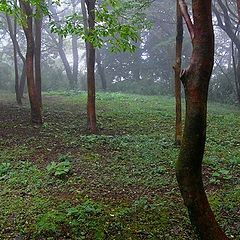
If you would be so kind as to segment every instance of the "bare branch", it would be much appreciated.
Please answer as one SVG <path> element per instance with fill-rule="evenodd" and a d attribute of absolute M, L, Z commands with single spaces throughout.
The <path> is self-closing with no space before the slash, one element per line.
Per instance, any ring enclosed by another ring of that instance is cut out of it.
<path fill-rule="evenodd" d="M 194 24 L 193 24 L 189 14 L 188 12 L 187 3 L 186 5 L 185 0 L 178 0 L 182 15 L 187 25 L 188 30 L 192 40 L 194 39 Z"/>

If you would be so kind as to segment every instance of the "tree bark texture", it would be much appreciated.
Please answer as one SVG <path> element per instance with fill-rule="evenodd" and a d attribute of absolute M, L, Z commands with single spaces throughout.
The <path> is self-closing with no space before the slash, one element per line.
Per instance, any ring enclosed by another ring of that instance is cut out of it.
<path fill-rule="evenodd" d="M 27 78 L 28 90 L 29 97 L 31 109 L 31 120 L 34 125 L 41 125 L 42 123 L 42 118 L 41 105 L 39 101 L 37 90 L 34 77 L 34 51 L 35 47 L 34 45 L 33 26 L 32 9 L 29 3 L 25 2 L 24 0 L 20 0 L 20 5 L 23 11 L 26 15 L 26 22 L 23 26 L 23 27 L 27 42 L 26 63 L 26 74 Z"/>
<path fill-rule="evenodd" d="M 182 74 L 181 79 L 183 83 L 186 97 L 186 112 L 185 125 L 179 158 L 177 162 L 176 171 L 177 179 L 184 202 L 188 209 L 189 215 L 191 222 L 199 236 L 203 240 L 224 240 L 228 239 L 220 227 L 215 218 L 208 201 L 204 188 L 202 178 L 202 163 L 204 152 L 206 135 L 207 102 L 208 88 L 213 66 L 214 58 L 214 41 L 211 10 L 211 1 L 207 0 L 194 0 L 192 3 L 194 24 L 192 29 L 194 32 L 190 34 L 192 38 L 193 49 L 190 66 Z"/>
<path fill-rule="evenodd" d="M 87 109 L 88 123 L 88 127 L 91 133 L 96 133 L 97 130 L 96 125 L 96 117 L 95 96 L 95 91 L 96 93 L 95 86 L 95 49 L 92 43 L 91 42 L 87 42 L 87 77 L 88 97 Z M 91 34 L 91 31 L 94 30 L 95 26 L 95 0 L 86 0 L 86 2 L 88 13 L 88 34 Z"/>
<path fill-rule="evenodd" d="M 40 104 L 40 105 L 42 109 L 42 95 L 41 90 L 42 86 L 41 81 L 41 47 L 42 29 L 42 15 L 41 10 L 37 9 L 36 12 L 37 17 L 36 17 L 34 22 L 35 28 L 35 55 L 34 53 L 35 61 L 35 82 L 37 90 L 38 100 Z"/>
<path fill-rule="evenodd" d="M 175 71 L 175 90 L 176 110 L 176 124 L 175 141 L 177 145 L 181 145 L 182 133 L 182 120 L 181 101 L 181 82 L 180 78 L 181 70 L 182 54 L 183 34 L 183 21 L 181 13 L 181 11 L 178 0 L 176 2 L 177 17 L 176 15 L 177 22 L 177 26 L 176 33 L 177 31 L 176 42 L 176 61 L 174 69 Z"/>

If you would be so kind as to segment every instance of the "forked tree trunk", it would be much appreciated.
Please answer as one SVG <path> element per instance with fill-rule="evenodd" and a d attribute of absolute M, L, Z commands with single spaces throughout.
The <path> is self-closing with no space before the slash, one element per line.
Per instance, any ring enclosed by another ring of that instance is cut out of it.
<path fill-rule="evenodd" d="M 97 130 L 96 125 L 96 117 L 95 96 L 95 49 L 92 43 L 88 42 L 87 45 L 87 76 L 88 98 L 87 109 L 88 123 L 88 127 L 91 133 L 96 133 Z M 88 13 L 88 34 L 91 34 L 91 32 L 95 27 L 95 0 L 86 0 L 86 2 Z"/>
<path fill-rule="evenodd" d="M 31 120 L 32 124 L 36 125 L 40 125 L 42 124 L 42 120 L 41 105 L 39 101 L 37 90 L 34 77 L 34 45 L 33 28 L 32 9 L 29 3 L 28 3 L 23 0 L 19 0 L 21 8 L 26 15 L 26 22 L 23 26 L 23 27 L 27 42 L 26 63 L 26 71 L 28 90 L 29 97 L 31 109 Z"/>
<path fill-rule="evenodd" d="M 212 71 L 214 59 L 214 41 L 211 10 L 211 1 L 207 0 L 193 0 L 192 3 L 194 24 L 192 23 L 187 11 L 184 0 L 178 0 L 181 4 L 181 10 L 186 22 L 192 38 L 193 50 L 189 68 L 183 72 L 181 79 L 183 83 L 186 97 L 186 112 L 185 125 L 181 148 L 176 168 L 177 179 L 185 205 L 187 206 L 191 222 L 199 236 L 203 240 L 224 240 L 228 239 L 216 221 L 208 201 L 204 188 L 202 178 L 202 163 L 205 145 L 206 135 L 207 100 L 209 82 Z"/>
<path fill-rule="evenodd" d="M 174 67 L 175 73 L 175 90 L 176 110 L 176 125 L 175 138 L 175 142 L 178 146 L 179 145 L 181 144 L 182 134 L 182 120 L 181 101 L 181 83 L 180 79 L 181 69 L 182 50 L 183 38 L 183 21 L 179 4 L 177 0 L 176 3 L 176 8 L 177 14 L 176 18 L 177 22 L 176 24 L 177 26 L 176 33 L 177 31 L 176 40 L 176 62 Z"/>

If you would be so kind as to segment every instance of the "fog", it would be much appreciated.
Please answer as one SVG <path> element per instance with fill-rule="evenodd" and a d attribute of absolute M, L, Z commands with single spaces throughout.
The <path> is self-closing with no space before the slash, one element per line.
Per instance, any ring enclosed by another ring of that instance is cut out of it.
<path fill-rule="evenodd" d="M 176 35 L 175 8 L 174 1 L 171 0 L 162 2 L 155 1 L 145 11 L 146 17 L 151 23 L 150 29 L 141 29 L 140 36 L 140 42 L 135 44 L 137 48 L 135 52 L 122 52 L 114 53 L 110 51 L 110 46 L 107 40 L 97 51 L 96 66 L 95 70 L 96 76 L 96 84 L 97 90 L 116 91 L 126 92 L 147 95 L 174 95 L 174 74 L 173 67 L 175 63 L 175 41 Z M 66 17 L 76 13 L 80 16 L 82 16 L 81 6 L 80 1 L 69 1 L 63 3 L 59 6 L 49 2 L 49 6 L 51 18 L 45 16 L 43 21 L 41 42 L 42 44 L 41 67 L 42 71 L 42 91 L 59 91 L 76 90 L 85 91 L 87 87 L 86 76 L 86 56 L 85 43 L 81 36 L 67 34 L 65 37 L 59 37 L 58 34 L 51 32 L 49 21 L 55 21 L 56 25 L 60 26 L 66 21 Z M 232 52 L 232 40 L 229 36 L 229 32 L 233 32 L 238 37 L 239 30 L 236 24 L 237 20 L 233 16 L 234 10 L 228 13 L 232 23 L 229 26 L 225 24 L 226 19 L 221 16 L 221 7 L 215 4 L 213 9 L 215 38 L 215 63 L 210 86 L 209 99 L 213 101 L 235 104 L 238 104 L 239 86 L 236 71 L 238 63 L 238 55 L 236 41 L 233 45 L 234 52 Z M 5 14 L 2 13 L 0 17 L 1 24 L 0 37 L 0 67 L 1 71 L 0 82 L 0 90 L 14 92 L 15 88 L 14 60 L 13 55 L 13 44 L 10 37 L 9 30 Z M 26 41 L 21 24 L 17 22 L 16 34 L 19 47 L 18 60 L 18 66 L 19 76 L 24 74 L 22 69 L 23 65 L 22 57 L 25 57 L 26 51 Z M 184 40 L 182 57 L 183 61 L 182 68 L 188 66 L 191 54 L 191 41 L 186 28 L 184 26 Z M 12 25 L 14 19 L 11 17 Z"/>

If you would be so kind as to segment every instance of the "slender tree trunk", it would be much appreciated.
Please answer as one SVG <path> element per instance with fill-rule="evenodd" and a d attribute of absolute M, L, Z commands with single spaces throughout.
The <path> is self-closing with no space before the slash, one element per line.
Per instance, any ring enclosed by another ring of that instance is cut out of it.
<path fill-rule="evenodd" d="M 20 93 L 20 97 L 23 98 L 24 91 L 26 82 L 26 60 L 24 60 L 22 70 L 20 81 L 20 85 L 19 89 Z"/>
<path fill-rule="evenodd" d="M 95 49 L 92 43 L 88 42 L 87 45 L 87 73 L 88 93 L 87 113 L 88 117 L 88 126 L 89 130 L 93 133 L 96 133 L 96 118 L 95 97 Z M 89 28 L 88 30 L 88 34 L 91 34 L 91 29 L 92 31 L 95 27 L 95 0 L 86 0 L 86 2 L 88 13 L 88 24 Z"/>
<path fill-rule="evenodd" d="M 78 40 L 77 36 L 72 36 L 72 46 L 73 62 L 73 69 L 72 73 L 73 77 L 73 88 L 75 89 L 77 87 L 78 77 L 78 65 L 79 61 L 78 50 Z"/>
<path fill-rule="evenodd" d="M 177 23 L 177 27 L 176 32 L 177 30 L 176 43 L 176 61 L 174 69 L 175 71 L 175 89 L 176 109 L 176 124 L 175 141 L 177 145 L 181 145 L 182 133 L 182 122 L 181 103 L 181 81 L 180 81 L 182 53 L 183 35 L 183 21 L 179 4 L 177 0 L 176 3 L 177 16 L 176 17 Z"/>
<path fill-rule="evenodd" d="M 15 78 L 15 88 L 16 100 L 18 104 L 18 105 L 22 105 L 22 104 L 19 87 L 19 76 L 18 63 L 17 46 L 17 36 L 16 38 L 17 24 L 16 19 L 14 19 L 14 26 L 12 26 L 12 22 L 10 16 L 6 15 L 7 22 L 10 35 L 11 41 L 12 39 L 14 54 L 14 60 Z"/>
<path fill-rule="evenodd" d="M 180 1 L 182 14 L 186 21 L 191 35 L 193 45 L 193 49 L 190 67 L 183 72 L 181 77 L 184 87 L 186 98 L 186 112 L 185 125 L 181 148 L 176 168 L 177 179 L 185 205 L 187 206 L 191 222 L 199 236 L 203 240 L 226 240 L 228 239 L 216 221 L 208 201 L 204 188 L 202 178 L 202 163 L 204 152 L 206 136 L 207 99 L 209 82 L 212 71 L 214 59 L 214 41 L 211 10 L 211 1 L 207 0 L 193 0 L 192 2 L 194 25 L 187 12 L 186 3 L 182 0 Z"/>
<path fill-rule="evenodd" d="M 40 105 L 42 109 L 42 93 L 41 74 L 41 47 L 42 29 L 42 15 L 41 11 L 37 9 L 36 13 L 37 17 L 35 19 L 35 56 L 34 54 L 35 58 L 35 82 L 37 90 L 38 100 L 40 104 Z"/>
<path fill-rule="evenodd" d="M 105 73 L 103 65 L 101 59 L 101 57 L 99 49 L 96 49 L 96 60 L 98 73 L 100 77 L 102 85 L 102 88 L 105 92 L 107 88 L 107 85 Z"/>
<path fill-rule="evenodd" d="M 240 53 L 238 49 L 237 50 L 237 58 L 238 56 L 237 62 L 235 56 L 234 45 L 232 41 L 232 55 L 233 63 L 234 77 L 236 93 L 237 98 L 239 105 L 240 103 Z"/>
<path fill-rule="evenodd" d="M 137 49 L 136 50 L 133 54 L 133 80 L 136 81 L 140 81 L 141 79 L 140 75 L 141 63 L 141 55 L 142 55 L 140 47 L 141 44 L 140 41 L 137 41 L 136 44 Z"/>
<path fill-rule="evenodd" d="M 72 37 L 72 46 L 73 62 L 73 71 L 72 69 L 73 80 L 74 88 L 78 87 L 77 86 L 78 78 L 78 66 L 79 62 L 78 47 L 78 37 L 74 35 Z M 72 0 L 73 14 L 77 13 L 76 12 L 76 8 L 75 10 L 76 5 L 76 1 Z"/>
<path fill-rule="evenodd" d="M 28 90 L 29 97 L 31 109 L 31 120 L 34 125 L 41 125 L 42 123 L 42 118 L 41 107 L 38 96 L 37 89 L 35 84 L 34 73 L 34 49 L 35 49 L 34 45 L 33 28 L 32 9 L 29 3 L 25 2 L 24 0 L 20 0 L 20 5 L 24 13 L 26 14 L 27 18 L 26 25 L 23 26 L 23 27 L 27 42 L 26 63 L 26 74 L 27 78 Z"/>

